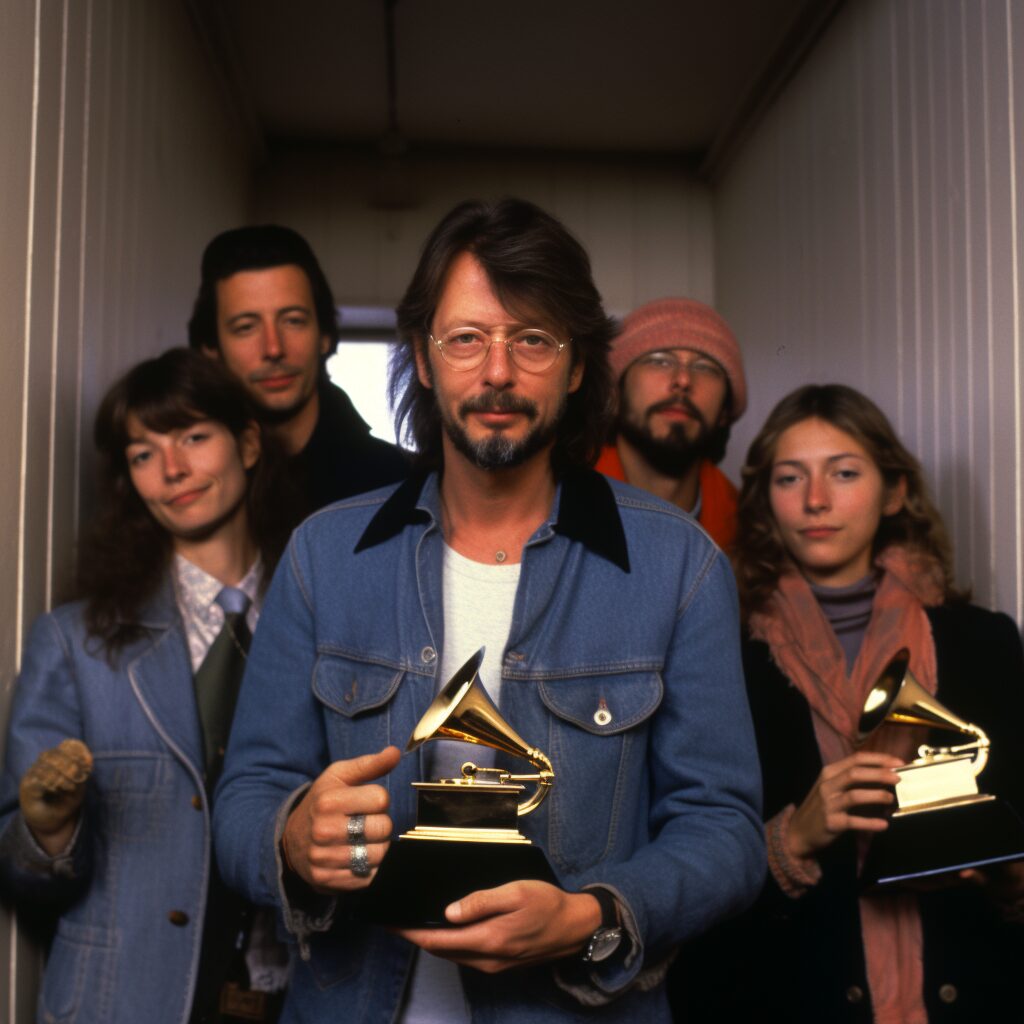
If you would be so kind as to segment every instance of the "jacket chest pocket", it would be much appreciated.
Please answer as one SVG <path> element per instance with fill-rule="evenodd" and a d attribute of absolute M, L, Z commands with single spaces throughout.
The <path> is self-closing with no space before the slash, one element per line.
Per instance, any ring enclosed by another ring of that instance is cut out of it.
<path fill-rule="evenodd" d="M 320 654 L 316 665 L 312 691 L 320 704 L 331 757 L 338 760 L 375 752 L 392 743 L 404 748 L 415 720 L 414 695 L 420 682 L 425 696 L 432 692 L 433 679 L 410 676 L 408 684 L 402 684 L 407 673 L 400 669 L 329 654 Z"/>
<path fill-rule="evenodd" d="M 637 672 L 542 682 L 539 687 L 540 697 L 551 714 L 548 752 L 557 775 L 548 804 L 548 853 L 559 872 L 577 873 L 608 857 L 615 857 L 617 848 L 632 849 L 641 831 L 646 838 L 649 783 L 647 760 L 649 722 L 661 701 L 663 687 L 659 675 L 653 672 Z"/>
<path fill-rule="evenodd" d="M 166 755 L 125 755 L 97 752 L 95 756 L 95 780 L 99 796 L 102 827 L 106 834 L 121 840 L 140 842 L 157 840 L 163 836 L 174 816 L 173 805 L 175 766 L 171 757 Z"/>

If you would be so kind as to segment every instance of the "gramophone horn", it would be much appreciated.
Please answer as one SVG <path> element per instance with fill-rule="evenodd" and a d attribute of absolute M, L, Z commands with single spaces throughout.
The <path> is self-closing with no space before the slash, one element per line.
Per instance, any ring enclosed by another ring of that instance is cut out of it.
<path fill-rule="evenodd" d="M 972 736 L 983 735 L 977 727 L 958 717 L 919 684 L 909 670 L 910 652 L 904 647 L 892 659 L 868 694 L 858 725 L 858 741 L 862 742 L 887 720 L 899 724 L 938 727 Z"/>
<path fill-rule="evenodd" d="M 486 650 L 481 647 L 449 680 L 435 698 L 416 726 L 406 748 L 406 753 L 412 752 L 428 740 L 446 739 L 463 741 L 495 749 L 528 761 L 539 769 L 538 788 L 518 808 L 519 816 L 528 813 L 536 808 L 546 796 L 554 778 L 552 763 L 544 753 L 526 743 L 502 716 L 488 695 L 477 674 Z"/>

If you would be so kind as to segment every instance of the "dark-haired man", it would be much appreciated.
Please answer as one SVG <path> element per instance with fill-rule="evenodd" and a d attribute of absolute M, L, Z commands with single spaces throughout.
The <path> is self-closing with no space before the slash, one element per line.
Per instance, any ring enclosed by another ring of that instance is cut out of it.
<path fill-rule="evenodd" d="M 269 592 L 246 677 L 217 806 L 218 860 L 228 880 L 257 901 L 279 903 L 298 947 L 284 1018 L 369 1020 L 546 1024 L 598 1013 L 605 1022 L 668 1022 L 663 977 L 674 946 L 748 903 L 760 888 L 764 867 L 757 761 L 743 690 L 733 581 L 724 556 L 681 511 L 590 470 L 600 448 L 612 386 L 606 358 L 611 331 L 583 249 L 559 222 L 527 202 L 460 203 L 431 234 L 397 315 L 404 349 L 393 369 L 405 390 L 398 412 L 413 428 L 423 470 L 388 495 L 343 502 L 302 525 Z M 414 780 L 457 777 L 464 752 L 450 743 L 429 743 L 405 759 L 398 752 L 444 682 L 480 646 L 487 648 L 480 677 L 512 728 L 551 754 L 556 778 L 549 798 L 520 821 L 523 832 L 545 850 L 561 882 L 520 881 L 472 893 L 445 908 L 450 928 L 389 931 L 367 925 L 350 913 L 352 895 L 370 884 L 391 839 L 414 825 Z"/>
<path fill-rule="evenodd" d="M 602 453 L 597 470 L 651 492 L 692 514 L 724 550 L 730 550 L 735 537 L 737 490 L 716 466 L 725 455 L 730 429 L 746 408 L 746 385 L 741 353 L 736 339 L 725 320 L 709 306 L 688 298 L 665 298 L 645 304 L 626 317 L 612 345 L 610 361 L 619 385 L 615 437 Z"/>
<path fill-rule="evenodd" d="M 338 341 L 337 313 L 332 293 L 316 257 L 305 239 L 292 229 L 272 224 L 231 229 L 215 237 L 203 253 L 200 288 L 188 327 L 190 346 L 220 359 L 242 381 L 287 451 L 308 512 L 340 499 L 401 480 L 408 471 L 406 459 L 397 447 L 373 437 L 344 391 L 329 382 L 324 363 Z"/>

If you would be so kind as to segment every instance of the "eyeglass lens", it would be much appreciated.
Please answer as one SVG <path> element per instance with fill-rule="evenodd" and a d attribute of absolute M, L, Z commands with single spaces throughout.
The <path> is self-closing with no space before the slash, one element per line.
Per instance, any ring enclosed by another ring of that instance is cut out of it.
<path fill-rule="evenodd" d="M 536 329 L 524 329 L 506 337 L 504 343 L 512 360 L 519 368 L 536 372 L 546 369 L 554 363 L 563 345 L 547 332 Z M 493 343 L 500 342 L 500 337 L 494 337 L 477 328 L 458 328 L 448 332 L 436 341 L 444 359 L 457 368 L 471 369 L 484 362 Z"/>
<path fill-rule="evenodd" d="M 718 378 L 724 378 L 724 370 L 715 362 L 707 357 L 699 355 L 688 358 L 682 358 L 673 352 L 669 351 L 651 353 L 643 357 L 639 362 L 644 366 L 653 370 L 675 376 L 684 370 L 689 374 Z"/>

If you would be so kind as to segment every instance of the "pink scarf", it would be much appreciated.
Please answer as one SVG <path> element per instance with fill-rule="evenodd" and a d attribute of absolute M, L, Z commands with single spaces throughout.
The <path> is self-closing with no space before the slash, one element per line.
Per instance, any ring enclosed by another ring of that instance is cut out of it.
<path fill-rule="evenodd" d="M 910 671 L 928 692 L 934 693 L 938 684 L 934 643 L 924 606 L 941 604 L 945 591 L 942 570 L 930 557 L 894 544 L 881 553 L 875 564 L 884 571 L 874 599 L 871 616 L 857 659 L 848 677 L 842 647 L 806 581 L 795 569 L 782 577 L 766 608 L 750 617 L 750 634 L 769 645 L 774 662 L 809 703 L 819 752 L 826 766 L 851 754 L 856 748 L 857 724 L 868 692 L 892 657 L 902 646 L 911 649 Z M 923 998 L 922 931 L 916 896 L 907 892 L 860 897 L 860 910 L 867 975 L 874 1008 L 874 1020 L 880 1024 L 928 1024 Z M 867 746 L 911 761 L 925 730 L 887 725 L 878 731 Z M 868 843 L 866 839 L 861 848 L 861 862 Z"/>

